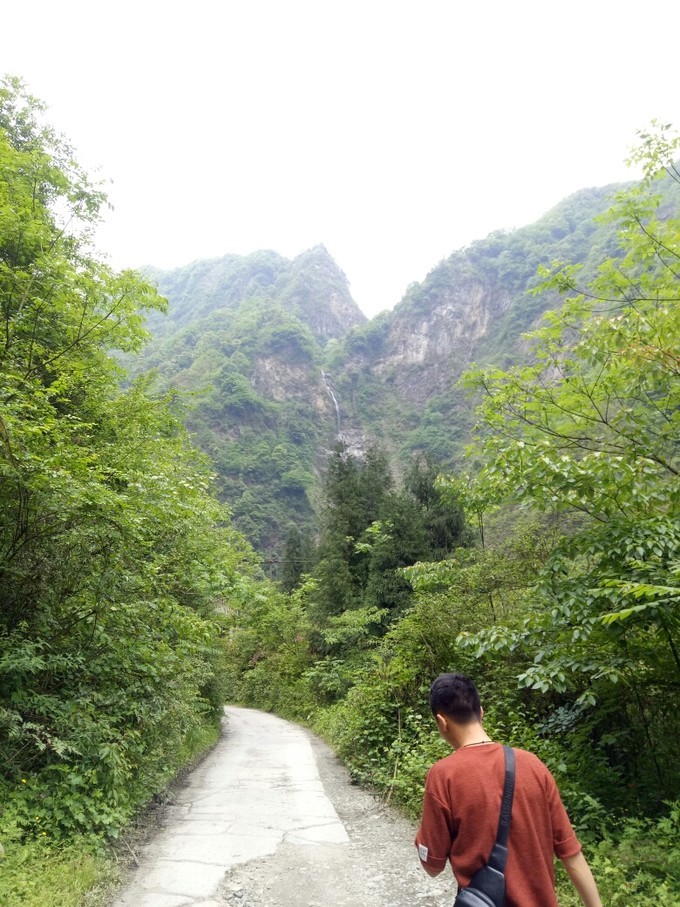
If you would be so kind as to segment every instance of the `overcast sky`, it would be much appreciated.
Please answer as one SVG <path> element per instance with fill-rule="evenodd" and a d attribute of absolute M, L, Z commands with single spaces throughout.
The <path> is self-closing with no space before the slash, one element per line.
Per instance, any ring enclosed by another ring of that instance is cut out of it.
<path fill-rule="evenodd" d="M 74 142 L 82 164 L 108 181 L 113 210 L 99 234 L 98 245 L 116 267 L 150 264 L 172 268 L 200 258 L 271 248 L 289 257 L 322 242 L 348 276 L 353 297 L 369 316 L 396 304 L 410 282 L 421 280 L 444 256 L 493 230 L 529 224 L 573 190 L 635 177 L 623 163 L 639 129 L 655 117 L 680 126 L 677 79 L 680 2 L 617 0 L 467 0 L 195 0 L 178 3 L 149 0 L 36 0 L 3 4 L 0 73 L 19 75 L 49 107 L 50 122 Z"/>

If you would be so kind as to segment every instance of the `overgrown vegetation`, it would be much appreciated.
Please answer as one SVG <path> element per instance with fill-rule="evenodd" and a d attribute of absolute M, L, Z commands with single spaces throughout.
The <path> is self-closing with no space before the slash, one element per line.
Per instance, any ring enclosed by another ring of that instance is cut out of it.
<path fill-rule="evenodd" d="M 258 585 L 255 558 L 246 541 L 230 527 L 228 514 L 211 494 L 211 477 L 204 458 L 191 446 L 172 397 L 156 398 L 143 378 L 121 390 L 122 372 L 113 353 L 137 351 L 145 339 L 142 313 L 165 305 L 150 285 L 132 272 L 115 273 L 90 252 L 89 239 L 104 197 L 79 169 L 67 144 L 42 122 L 42 107 L 13 79 L 0 86 L 0 761 L 0 842 L 3 848 L 0 899 L 4 905 L 66 903 L 67 889 L 74 905 L 107 868 L 98 843 L 117 835 L 131 816 L 187 762 L 216 739 L 225 693 L 224 610 Z M 46 891 L 54 883 L 60 894 Z"/>
<path fill-rule="evenodd" d="M 479 683 L 491 735 L 535 752 L 551 767 L 592 863 L 606 904 L 675 904 L 680 896 L 680 769 L 677 762 L 680 598 L 679 476 L 680 472 L 680 217 L 667 200 L 678 196 L 665 185 L 662 205 L 656 187 L 680 178 L 673 161 L 680 142 L 668 138 L 668 126 L 643 134 L 635 158 L 646 167 L 642 183 L 619 191 L 605 219 L 618 239 L 601 247 L 605 256 L 597 268 L 557 263 L 544 270 L 538 292 L 566 298 L 527 339 L 529 366 L 470 370 L 465 383 L 481 397 L 477 442 L 469 458 L 469 475 L 442 475 L 431 488 L 444 512 L 466 511 L 468 529 L 451 537 L 451 546 L 434 558 L 415 503 L 392 489 L 375 455 L 355 464 L 336 452 L 325 481 L 325 514 L 318 563 L 289 596 L 235 614 L 231 656 L 234 694 L 244 701 L 311 724 L 335 745 L 355 776 L 417 816 L 426 768 L 447 750 L 433 730 L 426 693 L 434 674 L 455 669 L 471 673 Z M 562 904 L 577 903 L 561 878 Z"/>

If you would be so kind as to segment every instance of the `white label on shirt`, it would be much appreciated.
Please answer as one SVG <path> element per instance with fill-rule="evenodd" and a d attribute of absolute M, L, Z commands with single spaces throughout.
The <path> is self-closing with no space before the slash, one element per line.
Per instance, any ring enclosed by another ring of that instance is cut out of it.
<path fill-rule="evenodd" d="M 426 862 L 428 858 L 428 847 L 422 844 L 418 844 L 418 850 L 419 856 L 421 860 Z"/>

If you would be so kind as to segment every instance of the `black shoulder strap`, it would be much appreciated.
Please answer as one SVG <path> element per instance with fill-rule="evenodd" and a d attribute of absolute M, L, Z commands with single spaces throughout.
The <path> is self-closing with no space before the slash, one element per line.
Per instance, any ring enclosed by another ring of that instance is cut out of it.
<path fill-rule="evenodd" d="M 507 848 L 515 781 L 515 757 L 513 749 L 504 745 L 505 765 L 505 779 L 496 840 L 487 864 L 503 874 L 505 868 L 508 852 Z"/>
<path fill-rule="evenodd" d="M 504 745 L 505 763 L 505 780 L 497 833 L 496 842 L 507 847 L 515 782 L 515 756 L 512 748 Z"/>

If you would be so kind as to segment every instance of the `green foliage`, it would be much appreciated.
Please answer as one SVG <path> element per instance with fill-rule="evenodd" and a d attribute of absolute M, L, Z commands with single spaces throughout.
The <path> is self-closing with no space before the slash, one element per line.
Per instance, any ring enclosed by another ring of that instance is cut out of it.
<path fill-rule="evenodd" d="M 239 596 L 230 609 L 228 619 L 229 634 L 227 644 L 227 694 L 230 701 L 245 703 L 296 720 L 305 720 L 312 709 L 312 699 L 305 673 L 312 663 L 307 640 L 308 623 L 304 601 L 310 587 L 308 580 L 289 596 L 260 583 L 255 587 L 249 584 L 242 586 Z"/>
<path fill-rule="evenodd" d="M 211 477 L 204 458 L 194 450 L 169 398 L 154 398 L 145 379 L 121 389 L 122 370 L 113 353 L 137 351 L 146 338 L 142 312 L 164 309 L 164 302 L 147 282 L 131 271 L 118 274 L 96 259 L 87 242 L 103 199 L 72 160 L 69 147 L 41 122 L 41 107 L 14 81 L 0 89 L 0 580 L 0 839 L 21 847 L 33 838 L 57 843 L 81 834 L 115 836 L 128 818 L 173 776 L 179 767 L 214 740 L 224 698 L 224 611 L 242 579 L 256 569 L 251 549 L 230 526 L 228 515 L 211 495 Z"/>
<path fill-rule="evenodd" d="M 405 476 L 404 483 L 407 490 L 424 512 L 424 528 L 428 538 L 430 552 L 434 560 L 440 560 L 447 556 L 465 540 L 465 511 L 463 507 L 461 495 L 444 493 L 439 481 L 442 465 L 426 455 L 421 455 L 414 458 Z"/>
<path fill-rule="evenodd" d="M 464 445 L 469 437 L 473 425 L 472 410 L 469 403 L 457 388 L 442 388 L 429 399 L 416 418 L 411 419 L 407 424 L 408 431 L 400 438 L 400 448 L 404 460 L 409 460 L 414 456 L 433 460 L 449 471 L 456 464 L 462 463 Z M 420 376 L 413 374 L 412 379 L 414 383 L 420 380 Z"/>
<path fill-rule="evenodd" d="M 77 838 L 65 845 L 56 846 L 41 838 L 37 840 L 23 843 L 18 840 L 4 837 L 6 851 L 0 859 L 0 902 L 6 907 L 82 907 L 86 904 L 90 907 L 102 907 L 107 903 L 116 874 L 115 862 L 91 838 Z"/>
<path fill-rule="evenodd" d="M 402 569 L 423 558 L 446 556 L 461 538 L 463 519 L 460 508 L 444 501 L 434 488 L 435 468 L 423 461 L 412 466 L 409 487 L 402 492 L 395 491 L 385 456 L 374 447 L 362 460 L 350 455 L 345 447 L 338 445 L 328 465 L 324 489 L 323 522 L 317 554 L 318 562 L 313 571 L 315 582 L 307 603 L 312 625 L 312 644 L 320 655 L 346 656 L 356 643 L 331 631 L 338 626 L 338 620 L 351 620 L 347 612 L 362 611 L 373 616 L 366 624 L 374 641 L 408 609 L 412 588 Z"/>
<path fill-rule="evenodd" d="M 311 572 L 316 559 L 314 547 L 309 536 L 300 532 L 297 526 L 293 525 L 289 528 L 285 541 L 281 571 L 280 585 L 283 591 L 289 593 L 301 585 L 304 574 Z"/>
<path fill-rule="evenodd" d="M 495 432 L 484 440 L 487 459 L 479 484 L 505 488 L 512 497 L 540 508 L 582 513 L 581 528 L 557 547 L 539 575 L 535 597 L 523 627 L 485 631 L 467 640 L 479 654 L 524 649 L 528 662 L 517 678 L 527 688 L 573 695 L 581 704 L 602 704 L 594 732 L 609 743 L 610 754 L 642 800 L 654 802 L 677 793 L 676 741 L 680 727 L 671 704 L 677 693 L 680 590 L 677 583 L 680 546 L 677 521 L 680 465 L 679 376 L 680 316 L 677 262 L 680 258 L 680 221 L 655 216 L 659 204 L 650 175 L 639 187 L 620 193 L 607 219 L 619 225 L 620 253 L 602 263 L 595 278 L 533 334 L 537 364 L 504 372 L 490 370 L 474 372 L 468 380 L 487 394 L 481 409 L 484 424 Z M 578 269 L 559 265 L 547 278 L 546 287 L 574 292 Z M 678 178 L 671 166 L 661 169 L 665 179 Z"/>
<path fill-rule="evenodd" d="M 435 732 L 427 700 L 431 678 L 455 665 L 456 669 L 475 673 L 474 657 L 457 649 L 457 638 L 461 630 L 485 626 L 495 609 L 502 612 L 525 591 L 532 567 L 542 554 L 528 536 L 523 554 L 514 548 L 496 555 L 459 551 L 457 559 L 428 564 L 417 564 L 404 571 L 416 593 L 410 608 L 390 629 L 355 677 L 354 684 L 341 702 L 316 714 L 315 727 L 328 737 L 347 762 L 355 778 L 380 789 L 415 816 L 420 808 L 425 774 L 432 761 L 445 755 L 448 750 Z M 496 686 L 502 688 L 512 675 L 510 666 L 499 669 Z M 503 714 L 511 700 L 506 690 L 503 699 Z M 495 705 L 490 706 L 491 717 L 495 712 Z"/>
<path fill-rule="evenodd" d="M 602 901 L 615 907 L 625 907 L 633 901 L 646 907 L 674 907 L 680 895 L 680 832 L 678 803 L 669 803 L 662 817 L 655 820 L 629 819 L 618 823 L 602 841 L 589 843 L 586 849 L 586 855 L 596 878 Z M 557 877 L 557 886 L 560 903 L 568 907 L 576 907 L 581 903 L 560 866 Z"/>
<path fill-rule="evenodd" d="M 355 327 L 348 335 L 345 341 L 345 354 L 349 353 L 351 356 L 363 355 L 378 356 L 383 350 L 390 322 L 389 315 L 383 312 L 366 324 Z"/>

